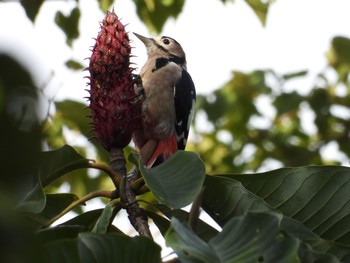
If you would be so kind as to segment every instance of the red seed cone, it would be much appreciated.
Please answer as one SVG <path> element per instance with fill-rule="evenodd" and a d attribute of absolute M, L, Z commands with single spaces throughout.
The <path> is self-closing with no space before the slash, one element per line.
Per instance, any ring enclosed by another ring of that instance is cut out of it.
<path fill-rule="evenodd" d="M 132 73 L 134 69 L 130 67 L 130 56 L 131 48 L 128 36 L 124 26 L 120 21 L 117 15 L 113 11 L 107 13 L 101 24 L 101 29 L 97 37 L 96 42 L 93 48 L 88 69 L 90 73 L 90 105 L 92 120 L 92 128 L 96 133 L 96 137 L 105 149 L 109 151 L 113 147 L 123 148 L 130 143 L 133 130 L 139 125 L 141 114 L 141 96 L 135 92 L 135 85 L 139 84 L 133 77 Z"/>

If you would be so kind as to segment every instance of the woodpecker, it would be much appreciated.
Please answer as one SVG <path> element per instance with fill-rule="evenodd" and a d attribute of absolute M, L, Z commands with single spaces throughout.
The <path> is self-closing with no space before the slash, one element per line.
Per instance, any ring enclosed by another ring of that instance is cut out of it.
<path fill-rule="evenodd" d="M 134 33 L 143 43 L 146 47 L 148 58 L 140 73 L 145 97 L 142 107 L 142 130 L 135 131 L 133 135 L 133 140 L 140 153 L 141 159 L 146 167 L 151 167 L 159 164 L 167 159 L 178 150 L 184 150 L 186 145 L 190 127 L 194 114 L 194 108 L 196 97 L 195 87 L 191 77 L 186 68 L 186 56 L 181 46 L 175 39 L 165 36 L 154 38 L 148 38 Z"/>

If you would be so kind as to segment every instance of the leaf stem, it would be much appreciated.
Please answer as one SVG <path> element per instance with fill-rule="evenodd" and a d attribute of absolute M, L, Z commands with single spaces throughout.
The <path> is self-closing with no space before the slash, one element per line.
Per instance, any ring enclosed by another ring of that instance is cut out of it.
<path fill-rule="evenodd" d="M 89 163 L 89 168 L 99 169 L 100 170 L 108 174 L 111 179 L 113 182 L 113 183 L 117 190 L 118 189 L 121 181 L 122 175 L 122 174 L 105 165 L 98 163 Z"/>
<path fill-rule="evenodd" d="M 113 191 L 110 191 L 102 190 L 100 191 L 96 191 L 92 192 L 73 202 L 57 215 L 47 221 L 44 227 L 48 227 L 49 226 L 64 215 L 73 209 L 77 206 L 82 204 L 85 203 L 85 202 L 97 197 L 102 197 L 111 198 L 113 194 Z"/>

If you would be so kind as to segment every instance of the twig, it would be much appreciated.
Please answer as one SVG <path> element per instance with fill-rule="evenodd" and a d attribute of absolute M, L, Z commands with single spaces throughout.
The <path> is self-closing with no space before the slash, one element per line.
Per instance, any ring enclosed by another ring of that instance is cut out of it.
<path fill-rule="evenodd" d="M 113 183 L 118 190 L 119 186 L 119 185 L 121 181 L 122 175 L 123 174 L 121 174 L 109 167 L 105 165 L 98 163 L 89 163 L 89 168 L 91 168 L 98 169 L 104 172 L 109 175 L 109 176 L 113 182 Z"/>
<path fill-rule="evenodd" d="M 82 204 L 89 200 L 90 200 L 97 197 L 102 197 L 111 198 L 113 193 L 113 191 L 109 191 L 101 190 L 103 191 L 98 191 L 92 192 L 73 202 L 57 215 L 52 218 L 48 221 L 46 223 L 44 226 L 47 227 L 49 226 L 57 220 L 77 206 Z"/>
<path fill-rule="evenodd" d="M 189 213 L 189 216 L 188 221 L 190 226 L 193 231 L 196 231 L 196 228 L 198 224 L 200 213 L 200 208 L 202 204 L 203 194 L 205 187 L 203 187 L 194 200 L 192 204 L 191 209 Z"/>

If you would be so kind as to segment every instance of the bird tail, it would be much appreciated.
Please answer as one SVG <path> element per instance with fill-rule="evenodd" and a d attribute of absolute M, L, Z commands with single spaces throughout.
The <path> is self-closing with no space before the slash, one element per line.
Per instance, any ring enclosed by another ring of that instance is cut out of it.
<path fill-rule="evenodd" d="M 176 135 L 172 136 L 158 141 L 158 142 L 150 158 L 145 163 L 145 167 L 148 168 L 152 167 L 155 163 L 157 165 L 166 160 L 170 158 L 170 156 L 174 154 L 178 149 Z"/>

